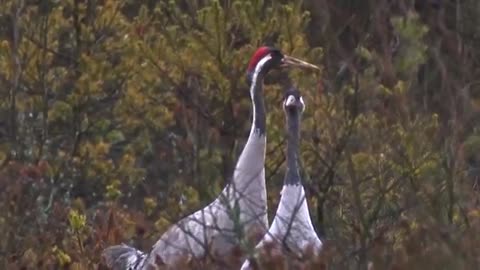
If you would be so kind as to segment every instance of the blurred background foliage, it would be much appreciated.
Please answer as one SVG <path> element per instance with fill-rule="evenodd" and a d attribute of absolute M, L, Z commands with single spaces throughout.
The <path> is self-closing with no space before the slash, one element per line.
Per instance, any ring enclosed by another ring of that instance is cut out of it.
<path fill-rule="evenodd" d="M 249 58 L 256 48 L 264 44 L 276 46 L 288 54 L 322 66 L 321 74 L 290 70 L 288 76 L 302 90 L 307 106 L 302 127 L 302 166 L 314 225 L 329 247 L 328 269 L 478 269 L 480 262 L 479 232 L 480 122 L 480 2 L 473 0 L 308 0 L 282 1 L 260 0 L 192 0 L 149 1 L 81 0 L 9 0 L 0 2 L 0 224 L 0 266 L 6 269 L 102 269 L 99 254 L 105 246 L 125 242 L 147 251 L 169 224 L 205 205 L 217 195 L 231 176 L 234 164 L 247 138 L 251 114 L 245 72 Z M 284 147 L 284 117 L 280 106 L 283 89 L 290 84 L 286 71 L 275 71 L 267 78 L 265 91 L 268 111 L 267 181 L 271 215 L 275 211 L 283 176 Z"/>

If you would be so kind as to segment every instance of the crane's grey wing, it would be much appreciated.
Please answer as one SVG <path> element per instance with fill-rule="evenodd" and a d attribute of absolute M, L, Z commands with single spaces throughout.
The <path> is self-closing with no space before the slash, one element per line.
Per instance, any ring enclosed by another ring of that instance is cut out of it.
<path fill-rule="evenodd" d="M 180 260 L 204 257 L 207 253 L 212 245 L 211 241 L 214 239 L 219 227 L 221 227 L 219 219 L 223 216 L 221 206 L 217 200 L 206 207 L 184 218 L 169 228 L 154 245 L 150 256 L 149 263 L 155 265 L 154 258 L 159 259 L 165 264 L 170 265 L 174 265 Z"/>
<path fill-rule="evenodd" d="M 102 252 L 102 256 L 106 262 L 107 266 L 113 270 L 121 270 L 128 269 L 137 270 L 141 269 L 146 258 L 148 255 L 134 248 L 124 244 L 120 244 L 122 245 L 111 246 L 107 248 Z"/>

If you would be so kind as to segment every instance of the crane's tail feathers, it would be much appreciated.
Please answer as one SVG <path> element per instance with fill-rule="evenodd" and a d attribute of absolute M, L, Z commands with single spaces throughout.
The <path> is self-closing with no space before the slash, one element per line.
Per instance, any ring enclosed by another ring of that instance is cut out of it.
<path fill-rule="evenodd" d="M 148 255 L 132 247 L 122 244 L 120 245 L 117 245 L 106 248 L 102 253 L 102 257 L 103 257 L 108 267 L 114 270 L 139 270 L 143 265 Z"/>

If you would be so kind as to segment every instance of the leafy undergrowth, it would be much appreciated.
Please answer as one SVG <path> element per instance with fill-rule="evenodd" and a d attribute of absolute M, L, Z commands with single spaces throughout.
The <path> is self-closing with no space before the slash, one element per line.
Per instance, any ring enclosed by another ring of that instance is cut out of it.
<path fill-rule="evenodd" d="M 192 1 L 44 0 L 40 1 L 2 0 L 0 6 L 0 269 L 106 269 L 99 258 L 103 247 L 124 242 L 146 252 L 172 223 L 213 201 L 228 181 L 250 129 L 251 106 L 245 74 L 249 58 L 260 45 L 273 45 L 285 53 L 321 66 L 321 72 L 282 69 L 271 72 L 265 82 L 268 134 L 266 174 L 270 217 L 275 213 L 284 174 L 285 139 L 282 91 L 294 83 L 301 91 L 307 107 L 302 118 L 301 168 L 313 225 L 328 241 L 321 261 L 329 269 L 389 269 L 480 269 L 480 125 L 479 1 L 399 0 L 358 1 L 354 0 L 233 1 Z M 275 248 L 260 254 L 259 265 L 279 270 L 286 264 Z M 208 269 L 222 266 L 208 260 L 190 267 Z M 238 265 L 236 256 L 224 260 Z"/>
<path fill-rule="evenodd" d="M 111 204 L 88 210 L 79 198 L 69 205 L 55 202 L 47 209 L 38 207 L 38 200 L 31 200 L 32 197 L 40 198 L 50 192 L 41 176 L 42 172 L 41 168 L 30 165 L 24 166 L 17 163 L 10 163 L 3 168 L 0 175 L 1 215 L 0 224 L 5 240 L 1 244 L 3 250 L 9 250 L 2 257 L 3 263 L 9 269 L 106 269 L 100 257 L 101 251 L 107 246 L 124 242 L 134 243 L 135 247 L 147 251 L 160 234 L 155 228 L 155 223 L 149 220 L 144 214 Z M 373 241 L 366 253 L 369 257 L 364 261 L 368 269 L 423 269 L 433 267 L 440 269 L 474 269 L 478 264 L 480 225 L 480 212 L 473 210 L 468 213 L 469 224 L 461 228 L 439 227 L 432 219 L 430 224 L 421 224 L 409 222 L 407 218 L 397 221 L 396 226 L 386 230 Z M 326 243 L 322 254 L 317 258 L 307 255 L 299 260 L 284 256 L 278 247 L 271 245 L 260 251 L 254 257 L 258 269 L 338 269 L 334 266 L 346 259 L 346 253 L 338 242 L 329 239 Z M 236 269 L 241 265 L 244 254 L 238 250 L 235 254 L 222 260 L 208 259 L 201 261 L 192 261 L 183 266 L 177 266 L 176 269 Z M 353 252 L 349 256 L 357 256 Z"/>

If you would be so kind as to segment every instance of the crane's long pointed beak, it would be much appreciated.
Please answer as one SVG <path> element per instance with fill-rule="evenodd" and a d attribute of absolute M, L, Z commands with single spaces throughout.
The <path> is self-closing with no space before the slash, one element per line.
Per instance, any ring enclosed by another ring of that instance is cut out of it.
<path fill-rule="evenodd" d="M 287 55 L 284 55 L 283 59 L 282 60 L 282 66 L 294 66 L 298 67 L 309 68 L 319 70 L 321 69 L 317 66 L 304 61 Z"/>

